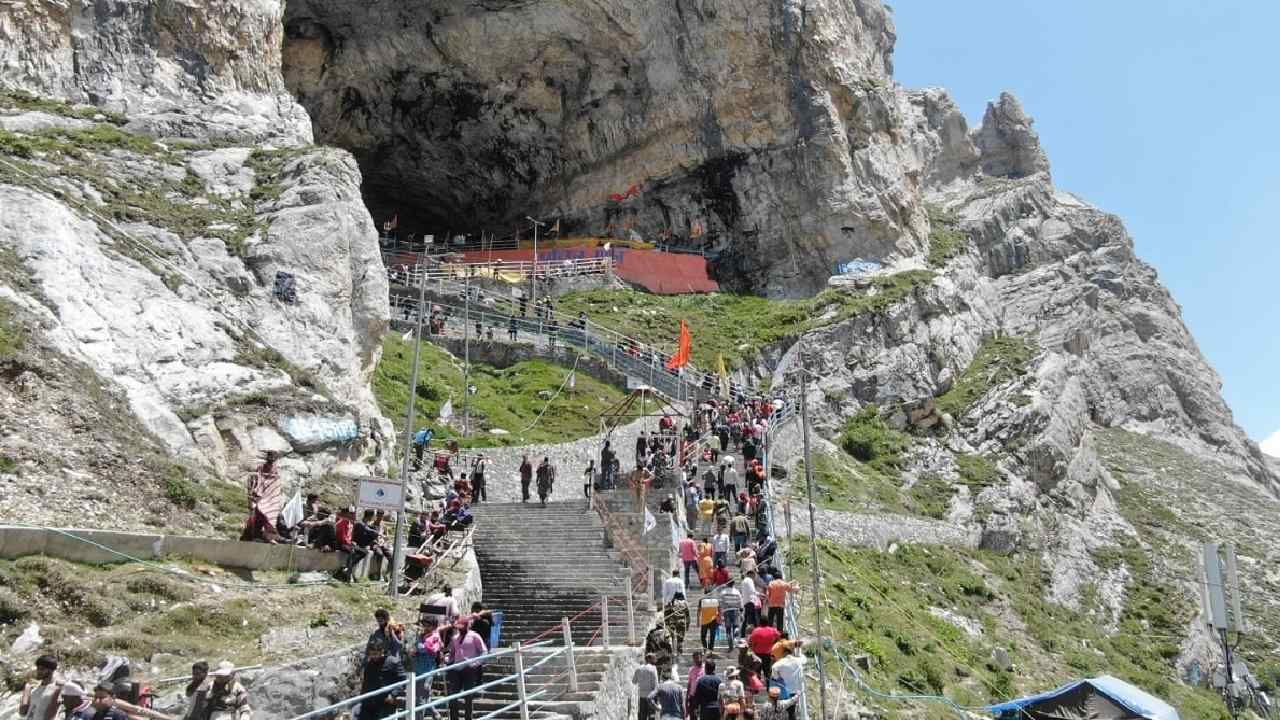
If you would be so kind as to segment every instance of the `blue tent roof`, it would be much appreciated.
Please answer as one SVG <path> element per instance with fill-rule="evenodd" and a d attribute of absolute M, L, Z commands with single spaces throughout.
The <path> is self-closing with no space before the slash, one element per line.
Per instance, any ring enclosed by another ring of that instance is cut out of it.
<path fill-rule="evenodd" d="M 1074 681 L 1055 690 L 989 707 L 989 711 L 997 717 L 1007 712 L 1020 710 L 1031 705 L 1071 692 L 1083 684 L 1087 684 L 1114 702 L 1143 717 L 1152 720 L 1180 720 L 1176 710 L 1162 700 L 1128 683 L 1111 676 L 1102 676 L 1095 678 Z"/>

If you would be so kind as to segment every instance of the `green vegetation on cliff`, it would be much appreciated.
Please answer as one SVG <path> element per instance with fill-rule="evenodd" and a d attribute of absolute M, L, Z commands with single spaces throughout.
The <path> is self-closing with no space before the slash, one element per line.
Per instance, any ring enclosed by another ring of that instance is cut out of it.
<path fill-rule="evenodd" d="M 959 420 L 977 401 L 993 388 L 1016 379 L 1025 374 L 1036 351 L 1035 346 L 1026 339 L 1015 336 L 995 336 L 983 341 L 965 371 L 955 380 L 951 389 L 937 398 L 937 409 L 939 413 L 947 413 Z"/>
<path fill-rule="evenodd" d="M 958 220 L 954 215 L 934 206 L 928 206 L 927 209 L 931 227 L 929 234 L 929 248 L 927 259 L 930 268 L 941 268 L 951 259 L 962 253 L 968 240 L 967 234 L 957 229 Z"/>
<path fill-rule="evenodd" d="M 1046 570 L 1035 557 L 1003 557 L 990 552 L 921 545 L 902 545 L 891 553 L 847 546 L 820 539 L 818 557 L 823 569 L 824 629 L 846 659 L 866 654 L 872 661 L 866 680 L 882 692 L 945 695 L 960 705 L 975 706 L 1047 689 L 1074 678 L 1107 672 L 1167 698 L 1189 718 L 1226 719 L 1223 703 L 1211 692 L 1178 684 L 1171 657 L 1176 654 L 1176 640 L 1151 637 L 1156 634 L 1180 638 L 1191 610 L 1176 602 L 1163 607 L 1154 599 L 1179 593 L 1147 572 L 1151 560 L 1140 552 L 1126 553 L 1124 560 L 1134 573 L 1116 631 L 1107 631 L 1102 608 L 1092 604 L 1075 611 L 1044 599 Z M 894 717 L 951 717 L 943 705 L 878 701 Z M 808 591 L 810 566 L 807 538 L 797 538 L 787 557 L 794 576 Z M 800 602 L 806 636 L 812 633 L 812 598 Z M 1007 650 L 1014 667 L 1002 670 L 993 660 L 996 647 Z"/>
<path fill-rule="evenodd" d="M 628 290 L 591 290 L 567 293 L 557 301 L 557 310 L 572 315 L 585 312 L 591 320 L 603 326 L 665 349 L 673 348 L 678 338 L 680 319 L 686 320 L 693 335 L 693 362 L 703 369 L 714 369 L 717 356 L 723 355 L 727 363 L 736 366 L 768 345 L 813 329 L 865 314 L 882 312 L 905 299 L 917 288 L 928 284 L 935 277 L 931 271 L 917 270 L 874 277 L 864 289 L 827 289 L 812 298 L 803 300 L 770 300 L 756 296 L 719 293 L 703 295 L 655 295 Z"/>
<path fill-rule="evenodd" d="M 436 430 L 436 438 L 457 439 L 463 447 L 506 446 L 567 441 L 599 433 L 599 414 L 625 397 L 620 390 L 578 371 L 573 391 L 565 387 L 538 420 L 549 398 L 563 385 L 570 369 L 542 360 L 523 361 L 503 370 L 473 362 L 470 383 L 478 389 L 471 399 L 471 437 L 461 438 L 463 372 L 461 360 L 430 343 L 423 342 L 415 414 L 417 427 L 430 426 Z M 382 412 L 401 433 L 407 410 L 414 348 L 412 341 L 405 341 L 396 332 L 384 336 L 382 358 L 373 378 L 373 389 Z M 438 421 L 440 408 L 451 398 L 454 417 L 450 426 Z M 508 431 L 508 435 L 489 433 L 493 427 Z"/>

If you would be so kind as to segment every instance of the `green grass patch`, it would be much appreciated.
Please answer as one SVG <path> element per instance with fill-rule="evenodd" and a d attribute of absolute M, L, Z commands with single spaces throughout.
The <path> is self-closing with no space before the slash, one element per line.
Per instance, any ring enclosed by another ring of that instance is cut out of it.
<path fill-rule="evenodd" d="M 574 391 L 566 388 L 552 401 L 534 427 L 523 431 L 541 414 L 549 396 L 562 386 L 570 369 L 541 360 L 524 361 L 503 370 L 473 362 L 470 382 L 478 391 L 470 397 L 471 437 L 460 438 L 460 425 L 463 414 L 463 376 L 461 362 L 443 350 L 424 341 L 420 360 L 415 415 L 415 427 L 431 426 L 439 439 L 457 439 L 463 447 L 478 447 L 565 442 L 599 433 L 599 414 L 625 397 L 620 390 L 578 371 Z M 407 411 L 412 369 L 413 343 L 402 340 L 398 333 L 384 335 L 382 359 L 373 377 L 374 392 L 384 415 L 392 420 L 401 432 Z M 438 421 L 440 407 L 452 398 L 454 426 L 446 426 Z M 496 435 L 488 432 L 492 427 L 508 431 L 510 435 Z"/>
<path fill-rule="evenodd" d="M 967 368 L 955 381 L 952 388 L 938 398 L 936 405 L 939 413 L 947 413 L 958 420 L 982 397 L 993 388 L 1016 379 L 1025 374 L 1035 353 L 1035 346 L 1025 339 L 1017 336 L 997 336 L 984 340 Z"/>
<path fill-rule="evenodd" d="M 246 345 L 236 355 L 234 361 L 238 364 L 261 369 L 279 369 L 288 374 L 294 384 L 312 391 L 324 394 L 324 388 L 310 372 L 295 365 L 273 348 L 263 345 Z"/>
<path fill-rule="evenodd" d="M 999 473 L 994 462 L 982 455 L 963 453 L 958 453 L 954 458 L 961 481 L 972 489 L 975 494 L 983 489 L 996 483 L 999 479 Z"/>
<path fill-rule="evenodd" d="M 876 405 L 867 405 L 847 421 L 836 443 L 848 454 L 877 471 L 895 476 L 905 463 L 907 451 L 911 448 L 912 438 L 905 433 L 888 427 L 880 416 Z"/>
<path fill-rule="evenodd" d="M 943 268 L 948 261 L 962 253 L 968 241 L 967 234 L 957 229 L 958 218 L 938 207 L 930 205 L 927 209 L 931 227 L 929 234 L 929 247 L 927 262 L 930 268 Z"/>
<path fill-rule="evenodd" d="M 911 512 L 911 500 L 904 495 L 897 478 L 885 474 L 847 456 L 819 453 L 813 457 L 814 468 L 815 504 L 826 509 L 860 512 L 865 511 L 899 513 Z M 803 460 L 797 466 L 797 477 L 803 477 Z M 803 493 L 803 485 L 794 484 L 795 492 Z"/>
<path fill-rule="evenodd" d="M 10 360 L 22 350 L 26 342 L 26 330 L 20 322 L 14 305 L 6 300 L 0 300 L 0 361 Z"/>
<path fill-rule="evenodd" d="M 940 476 L 935 473 L 924 473 L 917 479 L 908 492 L 914 512 L 925 517 L 941 520 L 946 518 L 950 506 L 950 502 L 956 493 L 955 487 Z"/>
<path fill-rule="evenodd" d="M 673 349 L 678 338 L 680 319 L 688 323 L 693 339 L 693 360 L 700 368 L 714 369 L 718 355 L 735 367 L 768 345 L 813 329 L 866 314 L 881 312 L 909 297 L 917 288 L 928 284 L 935 277 L 931 271 L 917 270 L 875 277 L 867 289 L 827 289 L 813 298 L 802 300 L 769 300 L 758 296 L 725 294 L 659 296 L 630 290 L 600 289 L 567 293 L 558 300 L 557 310 L 572 315 L 585 312 L 591 320 L 603 326 L 663 349 Z"/>
<path fill-rule="evenodd" d="M 116 125 L 124 125 L 128 120 L 121 114 L 85 106 L 76 106 L 54 99 L 43 98 L 20 90 L 0 90 L 0 107 L 28 111 L 38 111 L 70 118 L 92 121 L 98 119 Z"/>

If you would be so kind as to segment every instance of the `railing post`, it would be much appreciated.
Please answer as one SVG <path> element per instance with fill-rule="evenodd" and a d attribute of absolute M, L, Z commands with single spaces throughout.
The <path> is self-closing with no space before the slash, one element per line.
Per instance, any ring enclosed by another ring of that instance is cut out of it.
<path fill-rule="evenodd" d="M 576 661 L 574 655 L 574 646 L 570 622 L 568 618 L 564 617 L 562 621 L 563 634 L 566 651 L 568 675 L 569 692 L 578 692 L 578 678 L 576 665 Z"/>
<path fill-rule="evenodd" d="M 408 712 L 408 720 L 415 720 L 417 703 L 416 692 L 416 672 L 411 669 L 408 675 L 405 698 L 406 702 L 406 708 Z"/>
<path fill-rule="evenodd" d="M 521 720 L 529 720 L 529 715 L 524 668 L 524 663 L 522 647 L 521 643 L 516 642 L 514 655 L 518 697 L 520 705 L 520 716 Z"/>
<path fill-rule="evenodd" d="M 608 595 L 601 595 L 602 638 L 603 647 L 608 650 L 610 643 L 610 635 L 608 605 Z"/>
<path fill-rule="evenodd" d="M 647 573 L 647 579 L 648 583 L 646 591 L 650 600 L 648 607 L 649 609 L 658 610 L 660 609 L 657 598 L 657 593 L 655 589 L 656 585 L 656 570 L 651 563 Z"/>
<path fill-rule="evenodd" d="M 627 641 L 630 646 L 636 644 L 635 623 L 635 612 L 633 592 L 633 582 L 631 574 L 628 572 L 628 577 L 625 583 L 626 593 L 627 633 Z"/>

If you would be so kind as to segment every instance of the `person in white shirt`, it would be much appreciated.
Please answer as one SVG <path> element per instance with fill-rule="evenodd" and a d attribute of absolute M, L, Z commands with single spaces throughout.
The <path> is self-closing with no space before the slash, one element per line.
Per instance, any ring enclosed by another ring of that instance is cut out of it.
<path fill-rule="evenodd" d="M 663 605 L 664 607 L 669 604 L 676 594 L 685 592 L 684 582 L 680 574 L 680 569 L 672 570 L 672 576 L 664 580 L 662 588 Z"/>
<path fill-rule="evenodd" d="M 728 562 L 728 555 L 730 547 L 730 540 L 726 531 L 722 530 L 712 537 L 713 562 L 717 566 L 727 566 Z"/>
<path fill-rule="evenodd" d="M 797 694 L 803 680 L 804 665 L 805 659 L 800 649 L 801 643 L 797 642 L 784 650 L 784 657 L 774 662 L 771 671 L 771 677 L 776 680 L 780 680 L 784 685 L 788 696 Z"/>
<path fill-rule="evenodd" d="M 744 625 L 758 626 L 760 622 L 759 608 L 760 604 L 760 597 L 755 583 L 750 575 L 744 575 L 739 585 L 744 611 Z"/>

